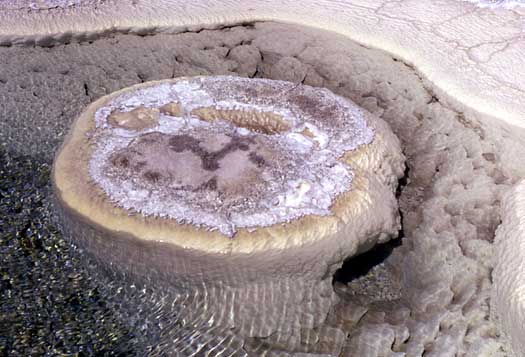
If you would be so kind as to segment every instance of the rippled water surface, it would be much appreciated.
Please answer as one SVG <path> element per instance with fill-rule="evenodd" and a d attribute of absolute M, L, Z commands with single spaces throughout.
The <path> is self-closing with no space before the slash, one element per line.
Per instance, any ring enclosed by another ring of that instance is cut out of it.
<path fill-rule="evenodd" d="M 119 306 L 124 289 L 108 284 L 104 278 L 87 272 L 79 258 L 82 254 L 66 242 L 56 228 L 51 211 L 50 163 L 34 157 L 14 157 L 2 151 L 0 158 L 0 355 L 48 355 L 84 353 L 89 354 L 142 354 L 145 345 L 144 336 L 140 334 L 140 326 L 134 325 L 132 314 L 124 321 L 120 315 L 123 307 Z M 132 293 L 125 300 L 140 299 L 144 293 L 136 288 L 126 287 L 126 293 Z"/>

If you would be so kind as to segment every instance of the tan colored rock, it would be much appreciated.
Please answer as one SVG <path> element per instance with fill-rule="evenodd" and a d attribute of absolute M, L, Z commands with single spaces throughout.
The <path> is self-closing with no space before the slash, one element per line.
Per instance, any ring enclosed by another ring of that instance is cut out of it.
<path fill-rule="evenodd" d="M 108 123 L 114 126 L 126 129 L 135 130 L 141 130 L 153 127 L 157 125 L 159 120 L 159 109 L 153 108 L 138 107 L 128 112 L 116 111 L 112 112 L 108 118 Z"/>
<path fill-rule="evenodd" d="M 191 113 L 206 121 L 222 120 L 226 120 L 239 127 L 266 134 L 274 134 L 289 130 L 289 124 L 280 117 L 280 116 L 270 112 L 269 112 L 234 110 L 226 110 L 206 107 L 193 110 Z"/>
<path fill-rule="evenodd" d="M 159 108 L 160 112 L 160 113 L 172 116 L 178 117 L 183 115 L 183 111 L 179 103 L 167 103 Z"/>

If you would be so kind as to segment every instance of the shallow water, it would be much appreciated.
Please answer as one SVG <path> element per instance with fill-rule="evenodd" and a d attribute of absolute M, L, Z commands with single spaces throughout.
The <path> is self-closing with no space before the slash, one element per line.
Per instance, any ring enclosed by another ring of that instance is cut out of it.
<path fill-rule="evenodd" d="M 113 353 L 137 351 L 137 347 L 133 340 L 135 336 L 130 325 L 119 318 L 108 298 L 112 291 L 94 276 L 88 273 L 79 259 L 79 254 L 61 235 L 53 222 L 50 195 L 50 163 L 36 157 L 24 156 L 12 156 L 3 151 L 0 156 L 0 240 L 1 273 L 0 304 L 0 355 L 14 355 L 95 353 Z"/>

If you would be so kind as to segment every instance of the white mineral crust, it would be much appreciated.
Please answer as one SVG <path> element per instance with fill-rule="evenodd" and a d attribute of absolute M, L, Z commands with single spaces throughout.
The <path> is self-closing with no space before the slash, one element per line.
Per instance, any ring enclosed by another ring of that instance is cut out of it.
<path fill-rule="evenodd" d="M 238 228 L 262 227 L 285 222 L 307 215 L 331 215 L 330 207 L 337 196 L 351 188 L 352 172 L 350 167 L 339 160 L 341 155 L 373 140 L 373 130 L 367 126 L 361 109 L 351 102 L 322 89 L 303 86 L 298 90 L 295 85 L 289 82 L 221 76 L 178 81 L 174 84 L 163 84 L 126 93 L 115 99 L 108 105 L 97 110 L 95 118 L 97 128 L 94 132 L 98 145 L 88 166 L 93 179 L 105 192 L 111 201 L 123 208 L 133 210 L 147 216 L 167 217 L 175 219 L 180 223 L 187 223 L 213 230 L 218 229 L 221 233 L 232 236 Z M 134 140 L 147 133 L 161 133 L 171 135 L 204 133 L 233 135 L 239 128 L 224 120 L 206 122 L 191 114 L 192 110 L 206 107 L 241 111 L 268 112 L 280 115 L 290 126 L 289 130 L 274 135 L 258 134 L 241 129 L 245 137 L 258 137 L 269 146 L 277 147 L 284 155 L 278 160 L 289 164 L 279 172 L 263 171 L 261 175 L 266 182 L 266 191 L 260 199 L 248 199 L 249 204 L 245 204 L 232 211 L 225 212 L 218 206 L 208 204 L 211 199 L 208 193 L 187 192 L 183 190 L 171 191 L 168 186 L 161 190 L 148 188 L 138 184 L 139 179 L 133 176 L 121 179 L 107 172 L 108 163 L 114 153 L 131 145 Z M 180 103 L 185 114 L 177 118 L 162 114 L 157 126 L 139 131 L 130 130 L 114 127 L 108 123 L 108 117 L 113 111 L 128 112 L 138 107 L 155 108 L 173 102 Z M 309 115 L 296 105 L 287 101 L 289 95 L 303 95 L 306 93 L 319 102 L 314 105 L 333 108 L 333 117 L 327 118 Z M 236 90 L 236 86 L 256 86 L 277 88 L 277 94 L 270 97 L 246 95 Z M 301 134 L 306 128 L 311 136 Z"/>

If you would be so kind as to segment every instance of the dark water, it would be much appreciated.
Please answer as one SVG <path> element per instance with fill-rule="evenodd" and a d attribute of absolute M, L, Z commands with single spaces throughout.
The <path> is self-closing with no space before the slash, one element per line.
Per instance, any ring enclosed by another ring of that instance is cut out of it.
<path fill-rule="evenodd" d="M 68 354 L 88 355 L 99 354 L 104 355 L 141 354 L 140 342 L 135 328 L 130 321 L 123 322 L 114 304 L 118 300 L 110 298 L 119 290 L 114 286 L 108 286 L 107 281 L 87 271 L 85 259 L 80 259 L 81 253 L 63 239 L 52 216 L 51 188 L 49 181 L 51 164 L 34 157 L 17 157 L 1 151 L 0 159 L 0 356 L 57 355 Z"/>

